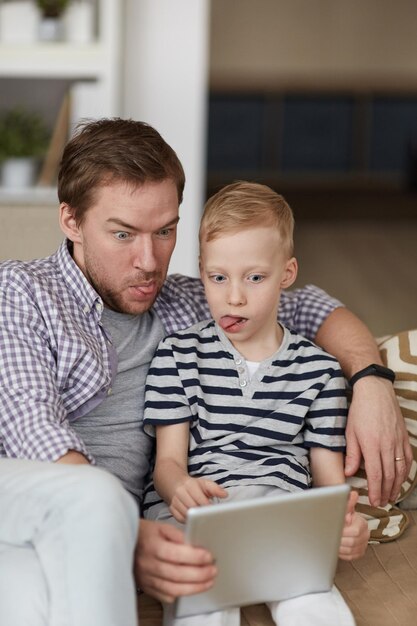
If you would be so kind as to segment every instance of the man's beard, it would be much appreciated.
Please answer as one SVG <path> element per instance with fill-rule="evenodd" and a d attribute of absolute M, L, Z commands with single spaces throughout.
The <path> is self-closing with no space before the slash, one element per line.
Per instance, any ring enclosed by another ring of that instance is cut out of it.
<path fill-rule="evenodd" d="M 106 281 L 97 277 L 91 264 L 86 263 L 85 270 L 85 274 L 87 279 L 102 299 L 105 305 L 112 310 L 119 313 L 137 315 L 148 311 L 153 305 L 162 288 L 163 282 L 163 278 L 160 272 L 143 272 L 139 271 L 135 277 L 128 282 L 126 286 L 154 281 L 158 286 L 156 294 L 152 301 L 145 303 L 136 303 L 131 303 L 123 301 L 123 290 L 120 294 L 110 287 L 106 286 Z M 141 304 L 141 311 L 135 308 Z"/>

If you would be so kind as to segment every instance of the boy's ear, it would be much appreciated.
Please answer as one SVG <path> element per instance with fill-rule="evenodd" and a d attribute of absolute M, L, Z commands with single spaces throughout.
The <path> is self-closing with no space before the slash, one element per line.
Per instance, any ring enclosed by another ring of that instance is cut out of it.
<path fill-rule="evenodd" d="M 79 227 L 76 222 L 71 207 L 65 203 L 61 203 L 60 208 L 60 214 L 59 218 L 60 224 L 61 229 L 68 239 L 73 242 L 79 242 L 81 235 Z"/>
<path fill-rule="evenodd" d="M 295 281 L 297 276 L 298 270 L 298 266 L 296 258 L 292 257 L 286 262 L 280 287 L 283 289 L 290 287 Z"/>

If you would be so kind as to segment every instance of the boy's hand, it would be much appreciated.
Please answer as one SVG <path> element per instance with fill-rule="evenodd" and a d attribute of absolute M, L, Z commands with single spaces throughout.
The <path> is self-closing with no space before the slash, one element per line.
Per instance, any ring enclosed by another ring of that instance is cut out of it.
<path fill-rule="evenodd" d="M 211 498 L 216 497 L 223 498 L 227 497 L 227 491 L 213 481 L 201 478 L 189 477 L 178 486 L 172 498 L 169 510 L 176 520 L 182 523 L 185 523 L 187 512 L 189 508 L 196 506 L 201 506 L 210 504 Z"/>
<path fill-rule="evenodd" d="M 355 508 L 358 498 L 358 493 L 355 491 L 351 491 L 348 502 L 341 542 L 339 550 L 339 558 L 348 561 L 357 559 L 363 556 L 366 550 L 369 538 L 369 530 L 366 522 L 359 514 L 355 512 Z"/>

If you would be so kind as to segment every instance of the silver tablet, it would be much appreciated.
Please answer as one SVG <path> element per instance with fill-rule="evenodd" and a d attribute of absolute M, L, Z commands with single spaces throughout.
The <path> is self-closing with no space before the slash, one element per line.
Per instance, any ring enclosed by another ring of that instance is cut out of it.
<path fill-rule="evenodd" d="M 310 593 L 328 591 L 333 584 L 349 489 L 348 484 L 328 487 L 315 488 L 299 492 L 189 509 L 186 527 L 186 539 L 188 543 L 205 547 L 210 550 L 217 564 L 219 572 L 213 587 L 204 593 L 178 598 L 174 610 L 176 618 L 213 611 L 229 607 L 269 601 L 276 601 Z"/>

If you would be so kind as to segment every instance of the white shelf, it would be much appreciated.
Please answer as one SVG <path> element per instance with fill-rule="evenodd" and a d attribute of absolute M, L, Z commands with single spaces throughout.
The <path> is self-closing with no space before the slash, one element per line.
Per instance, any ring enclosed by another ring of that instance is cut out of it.
<path fill-rule="evenodd" d="M 0 206 L 52 206 L 57 207 L 58 203 L 57 190 L 55 187 L 32 187 L 23 189 L 21 188 L 5 188 L 0 186 Z"/>
<path fill-rule="evenodd" d="M 6 82 L 10 79 L 19 79 L 19 85 L 12 85 L 10 101 L 21 97 L 24 106 L 30 106 L 31 98 L 35 88 L 33 80 L 47 79 L 47 85 L 42 84 L 42 97 L 37 98 L 45 109 L 49 106 L 47 98 L 48 92 L 61 94 L 64 89 L 58 84 L 58 90 L 54 92 L 54 81 L 68 81 L 71 93 L 70 124 L 71 129 L 79 119 L 118 116 L 121 112 L 121 71 L 123 2 L 119 0 L 95 0 L 96 14 L 96 39 L 90 43 L 82 44 L 71 42 L 50 42 L 40 41 L 28 44 L 0 42 L 0 93 L 7 91 Z M 37 206 L 57 206 L 58 202 L 56 188 L 38 187 L 27 189 L 8 189 L 0 187 L 0 207 L 17 206 L 26 206 L 31 209 Z"/>
<path fill-rule="evenodd" d="M 93 80 L 99 78 L 105 74 L 107 70 L 106 64 L 107 58 L 105 47 L 99 43 L 80 45 L 61 43 L 41 43 L 30 45 L 0 45 L 0 78 L 12 77 L 17 78 L 41 78 L 83 80 Z"/>
<path fill-rule="evenodd" d="M 91 106 L 87 100 L 81 108 L 86 104 L 86 110 L 81 110 L 82 117 L 94 116 L 97 103 L 100 109 L 99 113 L 115 114 L 120 85 L 121 35 L 122 3 L 118 0 L 97 0 L 97 18 L 98 22 L 97 39 L 87 44 L 79 44 L 71 42 L 44 42 L 40 41 L 28 44 L 16 43 L 15 44 L 0 42 L 0 79 L 14 78 L 26 80 L 35 79 L 68 80 L 75 83 L 80 83 L 94 81 L 97 85 L 97 96 Z M 88 94 L 91 102 L 91 93 Z"/>

